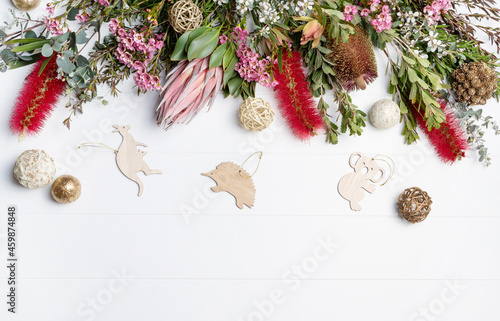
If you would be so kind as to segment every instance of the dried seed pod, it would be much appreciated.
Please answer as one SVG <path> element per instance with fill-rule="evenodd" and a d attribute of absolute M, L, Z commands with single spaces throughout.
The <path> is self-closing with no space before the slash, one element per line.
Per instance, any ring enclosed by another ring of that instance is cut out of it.
<path fill-rule="evenodd" d="M 452 88 L 456 92 L 458 100 L 463 103 L 467 103 L 473 105 L 484 105 L 488 99 L 492 97 L 493 92 L 497 90 L 498 79 L 494 69 L 488 67 L 485 62 L 473 62 L 464 64 L 453 72 L 452 76 L 454 80 L 452 84 Z"/>

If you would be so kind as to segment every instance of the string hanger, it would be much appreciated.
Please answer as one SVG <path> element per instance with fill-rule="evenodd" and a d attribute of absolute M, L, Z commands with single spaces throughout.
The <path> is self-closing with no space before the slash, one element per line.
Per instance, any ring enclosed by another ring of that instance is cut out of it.
<path fill-rule="evenodd" d="M 245 177 L 253 177 L 256 173 L 258 171 L 263 154 L 263 152 L 261 151 L 257 151 L 251 155 L 242 163 L 241 168 L 243 168 L 243 167 L 248 160 L 254 156 L 254 155 L 259 154 L 259 157 L 257 166 L 255 170 L 251 175 L 245 176 L 242 175 L 242 170 L 239 171 L 240 176 Z"/>
<path fill-rule="evenodd" d="M 390 174 L 389 176 L 384 183 L 379 186 L 383 186 L 393 177 L 395 170 L 395 164 L 394 160 L 390 157 L 386 155 L 378 154 L 372 158 L 372 160 L 376 160 L 384 162 L 389 166 Z M 391 162 L 390 164 L 386 159 L 380 157 L 384 157 L 390 160 Z"/>
<path fill-rule="evenodd" d="M 111 150 L 118 154 L 118 150 L 115 149 L 103 143 L 97 142 L 85 142 L 87 143 L 82 143 L 78 145 L 78 149 L 80 149 L 82 147 L 90 147 L 103 148 Z"/>

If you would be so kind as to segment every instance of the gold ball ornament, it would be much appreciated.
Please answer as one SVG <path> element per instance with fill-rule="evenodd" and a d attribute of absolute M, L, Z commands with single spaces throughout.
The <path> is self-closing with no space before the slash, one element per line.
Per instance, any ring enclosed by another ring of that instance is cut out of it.
<path fill-rule="evenodd" d="M 173 28 L 176 32 L 182 34 L 188 31 L 193 30 L 201 26 L 203 20 L 203 16 L 202 12 L 198 6 L 194 2 L 190 0 L 181 0 L 176 2 L 171 8 L 169 12 L 169 21 Z"/>
<path fill-rule="evenodd" d="M 270 126 L 274 119 L 274 112 L 270 103 L 266 101 L 261 98 L 255 98 L 249 97 L 241 104 L 239 110 L 240 122 L 246 130 L 260 131 Z"/>
<path fill-rule="evenodd" d="M 81 185 L 78 179 L 70 175 L 62 175 L 56 179 L 52 185 L 51 194 L 55 201 L 59 203 L 70 203 L 76 201 L 80 197 L 81 193 Z"/>
<path fill-rule="evenodd" d="M 421 222 L 426 219 L 431 210 L 432 201 L 428 194 L 424 191 L 417 187 L 413 187 L 404 190 L 400 195 L 398 201 L 398 210 L 401 216 L 411 223 L 416 223 Z"/>
<path fill-rule="evenodd" d="M 11 0 L 13 4 L 17 9 L 25 11 L 30 11 L 35 9 L 40 5 L 41 1 L 42 0 Z"/>

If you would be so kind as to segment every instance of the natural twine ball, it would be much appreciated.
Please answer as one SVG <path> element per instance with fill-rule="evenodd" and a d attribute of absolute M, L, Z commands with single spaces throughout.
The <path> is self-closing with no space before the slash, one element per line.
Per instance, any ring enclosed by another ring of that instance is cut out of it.
<path fill-rule="evenodd" d="M 59 203 L 70 203 L 76 201 L 80 197 L 81 193 L 81 185 L 78 179 L 70 175 L 62 175 L 56 179 L 52 185 L 51 190 L 51 194 L 54 199 Z"/>
<path fill-rule="evenodd" d="M 266 101 L 261 98 L 255 98 L 249 97 L 241 104 L 239 109 L 240 121 L 244 128 L 248 130 L 259 131 L 265 129 L 273 122 L 274 118 L 274 112 L 270 103 Z"/>
<path fill-rule="evenodd" d="M 15 164 L 14 171 L 14 176 L 19 183 L 25 187 L 32 189 L 48 185 L 54 177 L 56 172 L 56 166 L 52 157 L 42 150 L 25 150 L 18 158 Z"/>
<path fill-rule="evenodd" d="M 169 21 L 172 26 L 176 32 L 182 34 L 188 31 L 193 30 L 199 27 L 203 21 L 203 17 L 202 12 L 196 4 L 190 0 L 180 0 L 175 3 L 171 8 L 169 12 Z"/>
<path fill-rule="evenodd" d="M 42 0 L 12 0 L 13 5 L 18 9 L 24 11 L 30 11 L 36 8 L 40 5 L 41 1 Z"/>
<path fill-rule="evenodd" d="M 413 187 L 404 190 L 400 195 L 398 201 L 398 209 L 400 214 L 409 222 L 414 223 L 422 222 L 428 215 L 430 213 L 432 201 L 426 192 L 417 187 Z"/>

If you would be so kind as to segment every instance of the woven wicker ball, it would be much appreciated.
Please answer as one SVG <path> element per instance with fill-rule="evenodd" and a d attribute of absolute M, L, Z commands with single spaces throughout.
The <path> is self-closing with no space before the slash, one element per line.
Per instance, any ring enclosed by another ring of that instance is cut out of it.
<path fill-rule="evenodd" d="M 197 28 L 202 24 L 203 18 L 202 12 L 196 4 L 190 0 L 180 0 L 175 3 L 171 8 L 169 12 L 169 21 L 172 26 L 176 32 L 182 34 L 188 31 L 193 30 Z"/>
<path fill-rule="evenodd" d="M 260 131 L 267 128 L 273 122 L 274 118 L 274 112 L 270 103 L 266 101 L 261 98 L 255 98 L 249 97 L 241 104 L 239 109 L 240 121 L 246 130 Z"/>
<path fill-rule="evenodd" d="M 426 192 L 417 187 L 413 187 L 404 190 L 400 195 L 398 201 L 398 209 L 400 214 L 409 222 L 414 223 L 422 222 L 428 215 L 430 213 L 432 201 Z"/>

